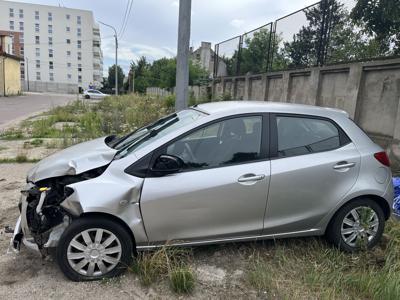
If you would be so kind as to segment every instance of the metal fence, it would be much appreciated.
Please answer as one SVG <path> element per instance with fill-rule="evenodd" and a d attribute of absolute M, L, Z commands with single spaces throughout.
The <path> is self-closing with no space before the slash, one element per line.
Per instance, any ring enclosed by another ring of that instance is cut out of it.
<path fill-rule="evenodd" d="M 226 40 L 215 45 L 215 52 L 214 77 L 243 75 L 248 74 L 256 74 L 266 72 L 302 68 L 355 61 L 360 61 L 400 55 L 400 43 L 392 43 L 389 47 L 383 48 L 372 34 L 368 34 L 366 29 L 352 18 L 351 13 L 357 1 L 351 0 L 324 0 L 290 14 L 242 35 Z"/>

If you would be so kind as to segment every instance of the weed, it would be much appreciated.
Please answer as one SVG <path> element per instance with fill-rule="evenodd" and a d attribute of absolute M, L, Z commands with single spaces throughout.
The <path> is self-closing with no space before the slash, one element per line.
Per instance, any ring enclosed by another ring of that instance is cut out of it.
<path fill-rule="evenodd" d="M 259 292 L 267 292 L 272 289 L 273 284 L 272 275 L 270 268 L 266 262 L 257 254 L 257 257 L 253 259 L 250 263 L 249 270 L 247 274 L 247 280 L 249 284 Z"/>
<path fill-rule="evenodd" d="M 183 266 L 172 266 L 170 271 L 169 272 L 169 279 L 171 287 L 174 292 L 182 294 L 185 293 L 190 293 L 193 291 L 195 283 L 195 278 L 193 273 L 190 268 L 186 265 L 181 265 Z"/>

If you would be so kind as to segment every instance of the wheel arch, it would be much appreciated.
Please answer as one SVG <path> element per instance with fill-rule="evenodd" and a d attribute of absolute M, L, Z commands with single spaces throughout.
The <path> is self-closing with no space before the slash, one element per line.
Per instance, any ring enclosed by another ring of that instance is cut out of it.
<path fill-rule="evenodd" d="M 134 235 L 132 231 L 129 227 L 125 221 L 118 217 L 114 215 L 108 213 L 100 212 L 85 212 L 80 215 L 80 218 L 89 217 L 100 217 L 109 219 L 117 223 L 123 227 L 129 235 L 131 237 L 133 248 L 134 246 L 134 251 L 136 251 L 136 241 Z"/>
<path fill-rule="evenodd" d="M 372 200 L 378 204 L 381 207 L 385 217 L 385 221 L 389 219 L 391 214 L 391 210 L 389 205 L 385 199 L 379 196 L 372 194 L 365 194 L 367 195 L 362 195 L 352 198 L 349 200 L 343 203 L 338 207 L 337 208 L 331 217 L 329 221 L 325 230 L 330 227 L 331 224 L 340 210 L 341 210 L 341 208 L 348 204 L 360 199 L 368 199 Z"/>

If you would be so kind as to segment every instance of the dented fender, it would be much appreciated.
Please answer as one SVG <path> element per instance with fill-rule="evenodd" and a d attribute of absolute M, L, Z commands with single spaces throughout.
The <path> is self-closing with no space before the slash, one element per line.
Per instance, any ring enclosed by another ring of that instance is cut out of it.
<path fill-rule="evenodd" d="M 126 174 L 119 170 L 109 168 L 100 176 L 89 180 L 83 181 L 68 185 L 67 187 L 73 190 L 72 194 L 63 201 L 60 205 L 71 214 L 77 217 L 85 213 L 103 213 L 112 215 L 121 219 L 131 230 L 137 244 L 147 243 L 148 241 L 139 206 L 141 191 L 144 182 L 143 178 L 136 177 Z"/>

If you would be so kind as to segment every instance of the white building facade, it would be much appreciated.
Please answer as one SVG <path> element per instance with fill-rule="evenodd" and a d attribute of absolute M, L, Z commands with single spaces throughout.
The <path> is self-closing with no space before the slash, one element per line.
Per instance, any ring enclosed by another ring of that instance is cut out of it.
<path fill-rule="evenodd" d="M 23 3 L 0 0 L 0 31 L 21 32 L 20 38 L 21 55 L 24 59 L 22 66 L 21 78 L 24 86 L 24 90 L 43 92 L 77 93 L 79 87 L 86 89 L 91 85 L 101 87 L 103 72 L 103 60 L 99 27 L 95 21 L 91 11 L 52 6 Z"/>

